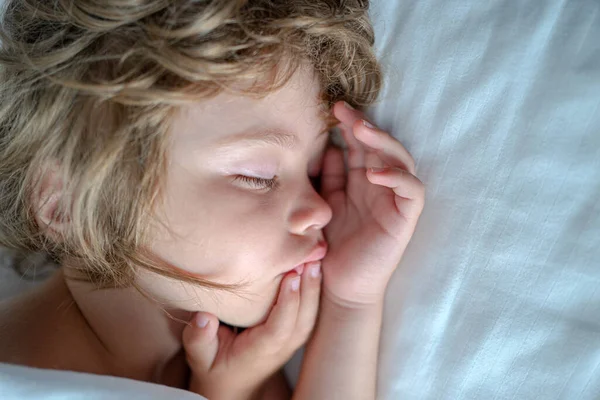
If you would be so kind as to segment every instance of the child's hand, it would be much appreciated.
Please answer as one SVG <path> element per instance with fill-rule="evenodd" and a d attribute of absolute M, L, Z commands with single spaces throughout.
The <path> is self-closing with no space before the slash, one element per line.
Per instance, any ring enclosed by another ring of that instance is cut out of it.
<path fill-rule="evenodd" d="M 334 115 L 340 122 L 339 127 L 348 146 L 348 173 L 344 170 L 343 152 L 336 148 L 329 148 L 324 159 L 320 192 L 333 209 L 333 219 L 324 229 L 330 250 L 323 262 L 323 293 L 328 299 L 345 306 L 361 306 L 382 301 L 386 286 L 402 255 L 413 233 L 424 204 L 424 185 L 414 176 L 415 170 L 413 159 L 403 146 L 389 134 L 363 122 L 365 117 L 361 112 L 347 107 L 342 101 L 334 105 Z"/>
<path fill-rule="evenodd" d="M 189 389 L 210 399 L 254 399 L 260 397 L 266 381 L 284 365 L 298 348 L 307 341 L 315 324 L 319 303 L 321 276 L 319 262 L 305 264 L 300 276 L 295 272 L 288 273 L 281 282 L 278 298 L 265 322 L 236 335 L 229 327 L 219 325 L 219 320 L 213 315 L 206 313 L 198 313 L 183 332 L 183 342 L 192 375 Z"/>

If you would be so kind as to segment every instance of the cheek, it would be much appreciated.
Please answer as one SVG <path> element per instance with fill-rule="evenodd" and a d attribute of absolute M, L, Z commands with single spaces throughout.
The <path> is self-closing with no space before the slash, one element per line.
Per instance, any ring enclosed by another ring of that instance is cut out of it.
<path fill-rule="evenodd" d="M 282 251 L 285 247 L 286 236 L 282 224 L 281 211 L 274 202 L 264 204 L 259 197 L 247 196 L 235 190 L 224 190 L 217 186 L 205 186 L 205 190 L 178 190 L 168 197 L 164 205 L 162 213 L 165 224 L 159 225 L 153 240 L 152 252 L 178 268 L 221 283 L 245 281 L 257 281 L 273 275 L 272 271 L 278 271 L 282 263 Z"/>
<path fill-rule="evenodd" d="M 281 264 L 282 254 L 281 250 L 285 247 L 286 237 L 279 218 L 273 214 L 273 208 L 269 210 L 257 209 L 249 210 L 244 207 L 237 208 L 233 207 L 228 210 L 223 210 L 214 214 L 218 221 L 211 233 L 211 240 L 214 244 L 211 253 L 212 257 L 222 260 L 227 260 L 227 265 L 223 265 L 220 272 L 223 276 L 234 280 L 243 279 L 249 282 L 260 281 L 272 277 Z"/>

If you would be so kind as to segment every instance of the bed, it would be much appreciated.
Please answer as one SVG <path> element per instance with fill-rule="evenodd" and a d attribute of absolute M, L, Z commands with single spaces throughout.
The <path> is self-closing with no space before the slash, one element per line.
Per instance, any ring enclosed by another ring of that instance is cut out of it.
<path fill-rule="evenodd" d="M 419 227 L 388 289 L 382 338 L 378 386 L 380 399 L 545 399 L 600 399 L 600 189 L 600 3 L 596 0 L 394 0 L 377 0 L 372 3 L 378 50 L 386 75 L 385 90 L 368 114 L 382 127 L 392 132 L 414 154 L 419 178 L 427 185 L 427 202 Z M 287 367 L 287 375 L 294 382 L 301 353 Z"/>
<path fill-rule="evenodd" d="M 381 399 L 600 399 L 600 119 L 600 3 L 595 0 L 490 0 L 447 0 L 385 1 L 373 3 L 379 54 L 387 73 L 386 89 L 371 113 L 374 120 L 394 133 L 416 157 L 418 175 L 427 185 L 427 204 L 416 235 L 388 290 L 381 348 L 379 390 Z"/>

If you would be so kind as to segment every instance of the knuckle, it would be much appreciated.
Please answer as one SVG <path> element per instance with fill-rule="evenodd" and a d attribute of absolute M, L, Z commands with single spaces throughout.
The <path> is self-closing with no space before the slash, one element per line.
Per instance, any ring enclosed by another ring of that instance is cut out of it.
<path fill-rule="evenodd" d="M 277 348 L 278 349 L 285 345 L 285 344 L 289 339 L 289 334 L 287 330 L 279 329 L 278 327 L 270 326 L 266 326 L 266 335 L 268 338 L 269 347 Z"/>
<path fill-rule="evenodd" d="M 412 170 L 414 170 L 415 166 L 415 161 L 413 157 L 410 153 L 406 152 L 406 159 L 407 167 L 408 167 Z"/>
<path fill-rule="evenodd" d="M 292 350 L 294 351 L 306 344 L 310 338 L 313 331 L 309 331 L 308 334 L 303 335 L 301 336 L 299 335 L 293 339 L 293 348 Z"/>
<path fill-rule="evenodd" d="M 426 192 L 426 188 L 424 184 L 420 181 L 417 178 L 417 182 L 415 184 L 415 189 L 417 196 L 418 199 L 423 200 L 424 200 Z"/>
<path fill-rule="evenodd" d="M 426 187 L 417 177 L 417 187 L 421 195 L 424 197 L 426 191 Z"/>
<path fill-rule="evenodd" d="M 186 352 L 186 358 L 185 356 L 186 361 L 189 365 L 193 365 L 195 362 L 194 357 L 190 354 Z"/>
<path fill-rule="evenodd" d="M 272 337 L 268 346 L 267 352 L 271 354 L 275 354 L 280 352 L 282 348 L 283 350 L 286 346 L 289 341 L 287 335 L 280 334 Z"/>
<path fill-rule="evenodd" d="M 304 323 L 297 327 L 297 339 L 300 343 L 300 345 L 304 343 L 311 335 L 313 331 L 314 325 L 313 323 Z"/>
<path fill-rule="evenodd" d="M 192 355 L 188 353 L 186 353 L 186 361 L 189 366 L 192 370 L 194 370 L 198 369 L 198 360 Z"/>
<path fill-rule="evenodd" d="M 277 336 L 278 334 L 278 330 L 276 325 L 274 324 L 269 324 L 269 323 L 265 325 L 264 330 L 264 336 L 270 339 L 271 339 Z"/>

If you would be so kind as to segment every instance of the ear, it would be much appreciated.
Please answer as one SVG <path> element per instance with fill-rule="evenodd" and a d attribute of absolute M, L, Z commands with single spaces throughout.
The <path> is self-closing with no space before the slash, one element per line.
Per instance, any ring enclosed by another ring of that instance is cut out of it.
<path fill-rule="evenodd" d="M 57 167 L 51 167 L 39 172 L 39 181 L 32 194 L 31 203 L 33 207 L 35 220 L 41 231 L 49 237 L 55 240 L 59 239 L 66 230 L 70 221 L 65 205 L 64 186 L 61 175 Z"/>

